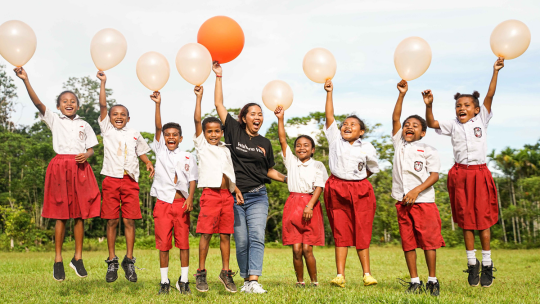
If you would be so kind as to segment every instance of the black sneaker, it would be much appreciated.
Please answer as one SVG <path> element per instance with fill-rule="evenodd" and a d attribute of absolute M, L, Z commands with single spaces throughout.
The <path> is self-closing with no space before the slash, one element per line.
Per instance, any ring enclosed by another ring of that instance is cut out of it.
<path fill-rule="evenodd" d="M 164 294 L 169 294 L 170 286 L 170 281 L 166 282 L 168 283 L 160 283 L 160 289 L 158 293 L 159 295 Z"/>
<path fill-rule="evenodd" d="M 53 268 L 53 275 L 54 279 L 58 281 L 62 281 L 65 280 L 65 274 L 63 262 L 55 262 Z"/>
<path fill-rule="evenodd" d="M 490 287 L 493 283 L 493 279 L 495 279 L 494 275 L 493 277 L 493 272 L 496 271 L 497 271 L 497 269 L 493 267 L 493 262 L 491 262 L 491 265 L 487 266 L 482 265 L 481 285 L 483 287 Z"/>
<path fill-rule="evenodd" d="M 477 258 L 476 260 L 476 264 L 474 265 L 468 265 L 468 269 L 463 271 L 463 272 L 468 273 L 468 282 L 470 286 L 475 287 L 479 285 L 480 279 L 479 275 L 480 271 L 480 263 Z"/>
<path fill-rule="evenodd" d="M 433 282 L 429 282 L 426 284 L 426 288 L 430 295 L 435 296 L 439 296 L 440 294 L 440 286 L 438 281 L 434 283 Z"/>
<path fill-rule="evenodd" d="M 238 273 L 233 273 L 232 270 L 222 270 L 219 275 L 219 279 L 224 286 L 227 291 L 232 293 L 236 293 L 237 291 L 237 287 L 234 282 L 233 277 Z"/>
<path fill-rule="evenodd" d="M 121 264 L 122 267 L 125 273 L 125 277 L 128 281 L 133 282 L 137 282 L 137 275 L 135 271 L 135 267 L 134 265 L 136 260 L 134 256 L 132 259 L 127 258 L 127 256 L 125 256 Z"/>
<path fill-rule="evenodd" d="M 87 272 L 84 266 L 83 261 L 82 259 L 78 260 L 75 260 L 75 258 L 72 258 L 72 259 L 69 266 L 73 269 L 74 269 L 76 274 L 80 277 L 83 278 L 87 277 Z"/>
<path fill-rule="evenodd" d="M 176 283 L 176 288 L 182 293 L 180 294 L 184 294 L 191 295 L 192 294 L 189 286 L 189 282 L 181 282 L 181 276 Z"/>
<path fill-rule="evenodd" d="M 207 273 L 206 269 L 204 270 L 200 270 L 198 269 L 196 275 L 195 273 L 196 281 L 196 289 L 200 292 L 207 292 L 209 289 L 209 287 L 207 283 Z"/>
<path fill-rule="evenodd" d="M 305 283 L 303 282 L 296 282 L 295 287 L 298 288 L 305 288 Z"/>
<path fill-rule="evenodd" d="M 402 286 L 408 286 L 406 293 L 417 294 L 419 294 L 425 291 L 424 288 L 423 282 L 421 280 L 420 283 L 415 283 L 404 281 L 406 280 L 399 279 L 398 283 L 399 282 Z"/>
<path fill-rule="evenodd" d="M 115 256 L 112 260 L 105 260 L 105 261 L 108 265 L 108 267 L 106 277 L 106 281 L 110 283 L 116 281 L 118 277 L 117 273 L 119 266 L 118 257 Z"/>

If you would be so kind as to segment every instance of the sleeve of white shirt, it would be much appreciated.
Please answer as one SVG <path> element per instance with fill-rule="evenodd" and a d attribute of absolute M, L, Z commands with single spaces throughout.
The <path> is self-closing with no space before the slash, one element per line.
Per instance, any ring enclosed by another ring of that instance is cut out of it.
<path fill-rule="evenodd" d="M 334 122 L 326 129 L 324 129 L 325 134 L 329 143 L 330 144 L 335 141 L 338 140 L 341 135 L 340 130 L 338 129 L 336 120 L 334 120 Z"/>
<path fill-rule="evenodd" d="M 52 130 L 54 123 L 59 117 L 50 110 L 49 107 L 46 107 L 45 113 L 42 115 L 43 114 L 39 113 L 38 117 Z"/>
<path fill-rule="evenodd" d="M 287 145 L 285 153 L 285 155 L 282 150 L 281 154 L 284 159 L 284 164 L 287 169 L 289 169 L 292 164 L 293 164 L 296 157 L 292 152 L 292 151 L 288 145 Z"/>
<path fill-rule="evenodd" d="M 392 140 L 394 148 L 395 150 L 400 142 L 401 142 L 402 138 L 402 132 L 401 127 L 396 134 L 392 136 Z"/>
<path fill-rule="evenodd" d="M 490 120 L 493 116 L 493 110 L 490 110 L 492 111 L 488 113 L 488 111 L 486 107 L 482 104 L 481 108 L 480 106 L 480 111 L 478 115 L 482 121 L 485 126 L 487 127 Z"/>
<path fill-rule="evenodd" d="M 373 145 L 370 143 L 363 143 L 363 145 L 366 145 L 366 154 L 367 152 L 366 161 L 367 169 L 374 174 L 379 172 L 380 171 L 378 163 L 377 152 Z"/>
<path fill-rule="evenodd" d="M 439 129 L 435 129 L 436 133 L 440 135 L 450 136 L 452 135 L 454 120 L 447 120 L 445 121 L 439 121 Z"/>
<path fill-rule="evenodd" d="M 430 173 L 434 172 L 439 173 L 440 171 L 440 159 L 438 151 L 434 148 L 430 147 L 432 148 L 426 149 L 426 156 L 425 154 L 426 160 L 426 167 L 428 172 Z"/>
<path fill-rule="evenodd" d="M 86 122 L 85 123 L 85 135 L 86 133 L 85 148 L 88 149 L 89 149 L 99 144 L 99 143 L 94 131 L 90 125 Z"/>
<path fill-rule="evenodd" d="M 189 168 L 190 166 L 189 175 L 188 181 L 190 182 L 196 180 L 198 180 L 199 177 L 198 172 L 197 158 L 193 155 L 192 154 L 189 160 L 190 163 Z"/>
<path fill-rule="evenodd" d="M 157 140 L 155 136 L 154 135 L 154 140 L 151 147 L 156 153 L 160 151 L 164 148 L 165 148 L 165 142 L 162 134 L 161 138 L 161 142 Z"/>
<path fill-rule="evenodd" d="M 136 152 L 137 156 L 140 156 L 145 154 L 149 152 L 151 149 L 150 147 L 142 135 L 138 132 L 137 133 Z"/>
<path fill-rule="evenodd" d="M 105 118 L 102 120 L 101 121 L 101 116 L 98 117 L 98 123 L 100 127 L 101 133 L 102 135 L 106 133 L 112 126 L 112 125 L 110 122 L 110 118 L 108 114 L 107 114 Z"/>
<path fill-rule="evenodd" d="M 315 162 L 316 171 L 315 178 L 315 182 L 314 186 L 324 188 L 326 182 L 328 178 L 328 175 L 325 167 L 323 163 L 318 161 Z"/>

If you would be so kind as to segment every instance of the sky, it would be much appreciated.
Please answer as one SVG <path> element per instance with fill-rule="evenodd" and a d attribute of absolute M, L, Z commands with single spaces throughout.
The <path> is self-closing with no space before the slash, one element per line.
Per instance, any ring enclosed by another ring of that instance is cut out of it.
<path fill-rule="evenodd" d="M 151 92 L 138 81 L 135 69 L 137 58 L 149 51 L 158 51 L 168 59 L 171 71 L 168 83 L 162 90 L 162 120 L 179 122 L 185 131 L 181 149 L 192 149 L 194 101 L 193 86 L 181 78 L 174 63 L 177 51 L 187 43 L 196 42 L 197 32 L 203 22 L 216 15 L 230 16 L 239 23 L 245 33 L 245 46 L 239 57 L 223 66 L 224 103 L 228 107 L 240 107 L 249 102 L 262 102 L 261 93 L 265 84 L 278 78 L 289 83 L 294 91 L 294 102 L 285 117 L 303 116 L 312 111 L 324 111 L 325 95 L 323 85 L 312 82 L 303 74 L 302 59 L 311 48 L 322 47 L 331 51 L 337 60 L 337 72 L 333 80 L 335 114 L 354 112 L 369 124 L 383 124 L 375 136 L 389 135 L 391 131 L 391 116 L 398 94 L 396 86 L 400 79 L 394 67 L 393 53 L 400 41 L 411 36 L 420 36 L 430 44 L 432 51 L 432 64 L 423 76 L 409 83 L 409 91 L 405 99 L 402 118 L 415 114 L 425 115 L 425 108 L 420 92 L 426 89 L 434 90 L 434 118 L 441 120 L 455 118 L 453 95 L 457 92 L 470 93 L 477 89 L 484 100 L 496 58 L 490 49 L 489 38 L 496 25 L 508 19 L 516 19 L 526 23 L 532 34 L 530 47 L 521 57 L 507 61 L 499 76 L 499 82 L 493 105 L 494 116 L 488 128 L 488 149 L 499 151 L 507 146 L 518 148 L 537 142 L 540 137 L 540 82 L 538 57 L 540 53 L 540 1 L 457 0 L 451 1 L 242 1 L 56 1 L 5 1 L 0 12 L 0 23 L 13 19 L 22 20 L 32 27 L 37 37 L 37 51 L 25 67 L 35 91 L 46 106 L 55 107 L 55 98 L 62 90 L 62 84 L 70 77 L 95 76 L 97 71 L 90 56 L 90 42 L 94 34 L 104 28 L 115 28 L 124 34 L 128 44 L 127 56 L 120 64 L 107 72 L 107 87 L 114 89 L 113 99 L 129 107 L 131 118 L 128 127 L 154 133 L 154 104 L 149 97 Z M 36 112 L 20 80 L 11 74 L 18 88 L 18 102 L 13 119 L 17 124 L 26 125 L 34 124 Z M 443 172 L 454 164 L 450 139 L 429 130 L 423 141 L 439 149 Z M 213 110 L 213 72 L 204 84 L 203 113 Z M 272 112 L 265 108 L 264 131 L 276 120 Z M 0 63 L 13 67 L 0 57 Z"/>

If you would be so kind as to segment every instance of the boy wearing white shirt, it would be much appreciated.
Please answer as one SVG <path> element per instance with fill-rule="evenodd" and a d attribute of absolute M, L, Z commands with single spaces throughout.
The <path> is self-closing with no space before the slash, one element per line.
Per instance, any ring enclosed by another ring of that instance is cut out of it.
<path fill-rule="evenodd" d="M 392 179 L 392 197 L 397 200 L 396 206 L 402 246 L 411 279 L 407 292 L 412 293 L 419 293 L 423 291 L 423 283 L 418 276 L 416 262 L 416 248 L 422 248 L 425 254 L 429 275 L 426 287 L 429 293 L 434 296 L 439 296 L 440 288 L 436 275 L 436 249 L 445 246 L 441 231 L 441 221 L 439 212 L 435 203 L 435 191 L 433 187 L 439 178 L 440 161 L 437 150 L 426 144 L 419 142 L 426 135 L 427 125 L 425 120 L 417 115 L 410 116 L 401 124 L 400 120 L 402 109 L 403 100 L 408 89 L 408 83 L 403 79 L 397 86 L 400 93 L 392 116 L 393 124 L 392 139 L 395 151 L 394 155 Z"/>
<path fill-rule="evenodd" d="M 157 198 L 153 213 L 155 225 L 156 248 L 160 250 L 161 283 L 159 294 L 168 294 L 170 289 L 170 282 L 168 278 L 169 251 L 172 247 L 171 242 L 174 229 L 175 246 L 180 249 L 181 275 L 176 284 L 176 288 L 183 294 L 191 294 L 188 277 L 189 267 L 189 238 L 190 212 L 193 208 L 193 200 L 198 174 L 197 162 L 191 153 L 182 151 L 177 147 L 183 138 L 180 125 L 176 123 L 168 123 L 162 126 L 160 110 L 161 97 L 159 92 L 154 92 L 150 97 L 156 104 L 155 124 L 156 128 L 155 139 L 153 143 L 153 149 L 156 154 L 156 163 L 155 176 L 150 195 Z"/>
<path fill-rule="evenodd" d="M 194 115 L 195 129 L 194 142 L 199 160 L 200 172 L 200 177 L 198 181 L 198 187 L 203 189 L 200 201 L 200 209 L 196 232 L 201 234 L 199 246 L 199 267 L 196 274 L 196 289 L 201 292 L 205 292 L 209 290 L 207 282 L 207 272 L 205 264 L 211 238 L 214 233 L 220 233 L 220 245 L 222 260 L 222 269 L 218 278 L 228 292 L 237 293 L 237 288 L 233 279 L 234 274 L 229 266 L 230 250 L 230 236 L 234 231 L 234 199 L 231 193 L 236 192 L 237 200 L 240 205 L 243 201 L 241 192 L 237 189 L 235 184 L 236 180 L 230 151 L 220 139 L 223 135 L 223 125 L 217 117 L 208 117 L 201 122 L 201 106 L 203 91 L 203 86 L 196 86 L 194 90 L 196 97 L 196 106 Z"/>
<path fill-rule="evenodd" d="M 122 105 L 114 105 L 108 111 L 107 107 L 105 86 L 107 78 L 103 71 L 99 71 L 97 76 L 101 81 L 99 101 L 100 107 L 100 116 L 98 120 L 104 145 L 104 152 L 103 167 L 101 173 L 107 177 L 102 182 L 103 201 L 101 211 L 101 218 L 107 219 L 107 238 L 109 257 L 105 262 L 109 265 L 106 275 L 106 282 L 114 282 L 117 278 L 117 271 L 119 267 L 119 260 L 115 253 L 116 230 L 119 222 L 119 213 L 121 209 L 124 226 L 127 252 L 121 264 L 127 280 L 137 282 L 137 275 L 135 271 L 133 252 L 135 237 L 135 221 L 142 218 L 139 200 L 139 187 L 138 183 L 139 173 L 139 165 L 138 156 L 146 165 L 147 171 L 151 171 L 150 176 L 153 177 L 154 169 L 152 163 L 145 154 L 149 152 L 150 148 L 139 132 L 125 127 L 130 118 L 128 109 Z"/>
<path fill-rule="evenodd" d="M 294 142 L 295 156 L 288 145 L 284 122 L 284 109 L 279 105 L 274 112 L 278 119 L 278 134 L 285 166 L 287 170 L 287 183 L 290 194 L 285 204 L 283 212 L 282 227 L 283 245 L 293 245 L 293 262 L 297 278 L 296 287 L 305 287 L 303 275 L 304 271 L 303 258 L 305 258 L 312 287 L 318 287 L 316 262 L 313 252 L 313 246 L 324 246 L 325 242 L 323 216 L 321 205 L 319 199 L 328 177 L 324 164 L 312 158 L 315 151 L 315 141 L 308 135 L 299 135 Z"/>
<path fill-rule="evenodd" d="M 463 231 L 468 263 L 468 269 L 464 271 L 468 274 L 468 282 L 470 286 L 490 287 L 493 282 L 493 271 L 495 271 L 491 257 L 490 240 L 491 240 L 490 227 L 498 223 L 498 203 L 496 186 L 490 171 L 486 165 L 487 143 L 487 130 L 488 124 L 493 115 L 491 107 L 496 89 L 499 71 L 504 67 L 504 58 L 499 57 L 493 67 L 493 73 L 489 88 L 482 107 L 478 99 L 480 95 L 476 90 L 473 94 L 455 94 L 455 108 L 456 118 L 445 121 L 438 121 L 434 119 L 432 108 L 433 102 L 433 96 L 430 90 L 423 91 L 424 100 L 426 107 L 426 118 L 428 126 L 435 129 L 438 134 L 451 137 L 455 161 L 456 162 L 448 174 L 447 186 L 452 210 L 453 219 Z M 475 257 L 475 230 L 478 230 L 482 248 L 482 266 Z M 480 279 L 480 266 L 482 275 Z"/>

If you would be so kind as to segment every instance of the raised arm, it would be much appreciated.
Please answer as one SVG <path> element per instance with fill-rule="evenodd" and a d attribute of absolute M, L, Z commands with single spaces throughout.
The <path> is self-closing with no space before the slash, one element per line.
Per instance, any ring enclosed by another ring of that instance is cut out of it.
<path fill-rule="evenodd" d="M 440 129 L 439 123 L 438 121 L 434 119 L 434 116 L 432 111 L 433 97 L 431 90 L 426 90 L 422 92 L 422 94 L 423 98 L 426 105 L 426 118 L 427 126 L 431 128 L 438 129 Z"/>
<path fill-rule="evenodd" d="M 101 83 L 100 88 L 99 102 L 100 110 L 100 121 L 103 121 L 106 117 L 108 113 L 107 105 L 106 100 L 106 91 L 105 86 L 107 78 L 104 72 L 102 71 L 98 71 L 97 75 L 96 75 L 99 80 L 100 78 Z"/>
<path fill-rule="evenodd" d="M 275 109 L 274 113 L 278 119 L 278 135 L 284 158 L 286 157 L 287 141 L 286 137 L 286 133 L 284 125 L 284 114 L 285 110 L 280 106 L 279 106 Z"/>
<path fill-rule="evenodd" d="M 160 109 L 161 99 L 160 92 L 155 91 L 151 96 L 150 94 L 150 98 L 154 101 L 156 105 L 155 112 L 155 137 L 157 141 L 160 141 L 162 130 L 161 116 Z"/>
<path fill-rule="evenodd" d="M 28 93 L 33 103 L 41 114 L 42 115 L 44 115 L 46 110 L 46 106 L 42 103 L 33 89 L 29 81 L 28 76 L 26 72 L 23 67 L 19 67 L 14 69 L 16 76 L 23 80 L 24 83 Z"/>
<path fill-rule="evenodd" d="M 491 109 L 493 98 L 495 94 L 497 84 L 498 76 L 499 71 L 504 67 L 504 59 L 503 57 L 499 57 L 495 63 L 493 68 L 493 74 L 489 87 L 487 94 L 484 100 L 484 105 L 489 113 L 491 113 Z"/>
<path fill-rule="evenodd" d="M 333 95 L 333 84 L 331 80 L 327 80 L 325 83 L 324 88 L 327 92 L 326 101 L 325 111 L 326 117 L 326 128 L 330 128 L 329 127 L 334 121 L 334 113 L 333 98 L 332 93 Z"/>
<path fill-rule="evenodd" d="M 197 138 L 202 132 L 201 115 L 201 106 L 203 91 L 203 87 L 201 86 L 195 86 L 194 90 L 196 97 L 196 104 L 194 116 L 195 129 L 196 133 L 195 134 Z"/>
<path fill-rule="evenodd" d="M 401 123 L 400 119 L 402 111 L 402 107 L 403 101 L 407 91 L 408 91 L 408 85 L 407 81 L 403 80 L 401 80 L 397 85 L 399 92 L 398 98 L 394 109 L 392 117 L 393 127 L 392 135 L 394 136 L 401 128 Z"/>
<path fill-rule="evenodd" d="M 223 103 L 222 79 L 222 68 L 218 62 L 214 60 L 212 68 L 216 75 L 215 89 L 214 94 L 215 104 L 216 110 L 221 121 L 224 126 L 225 124 L 228 112 L 226 108 Z"/>

